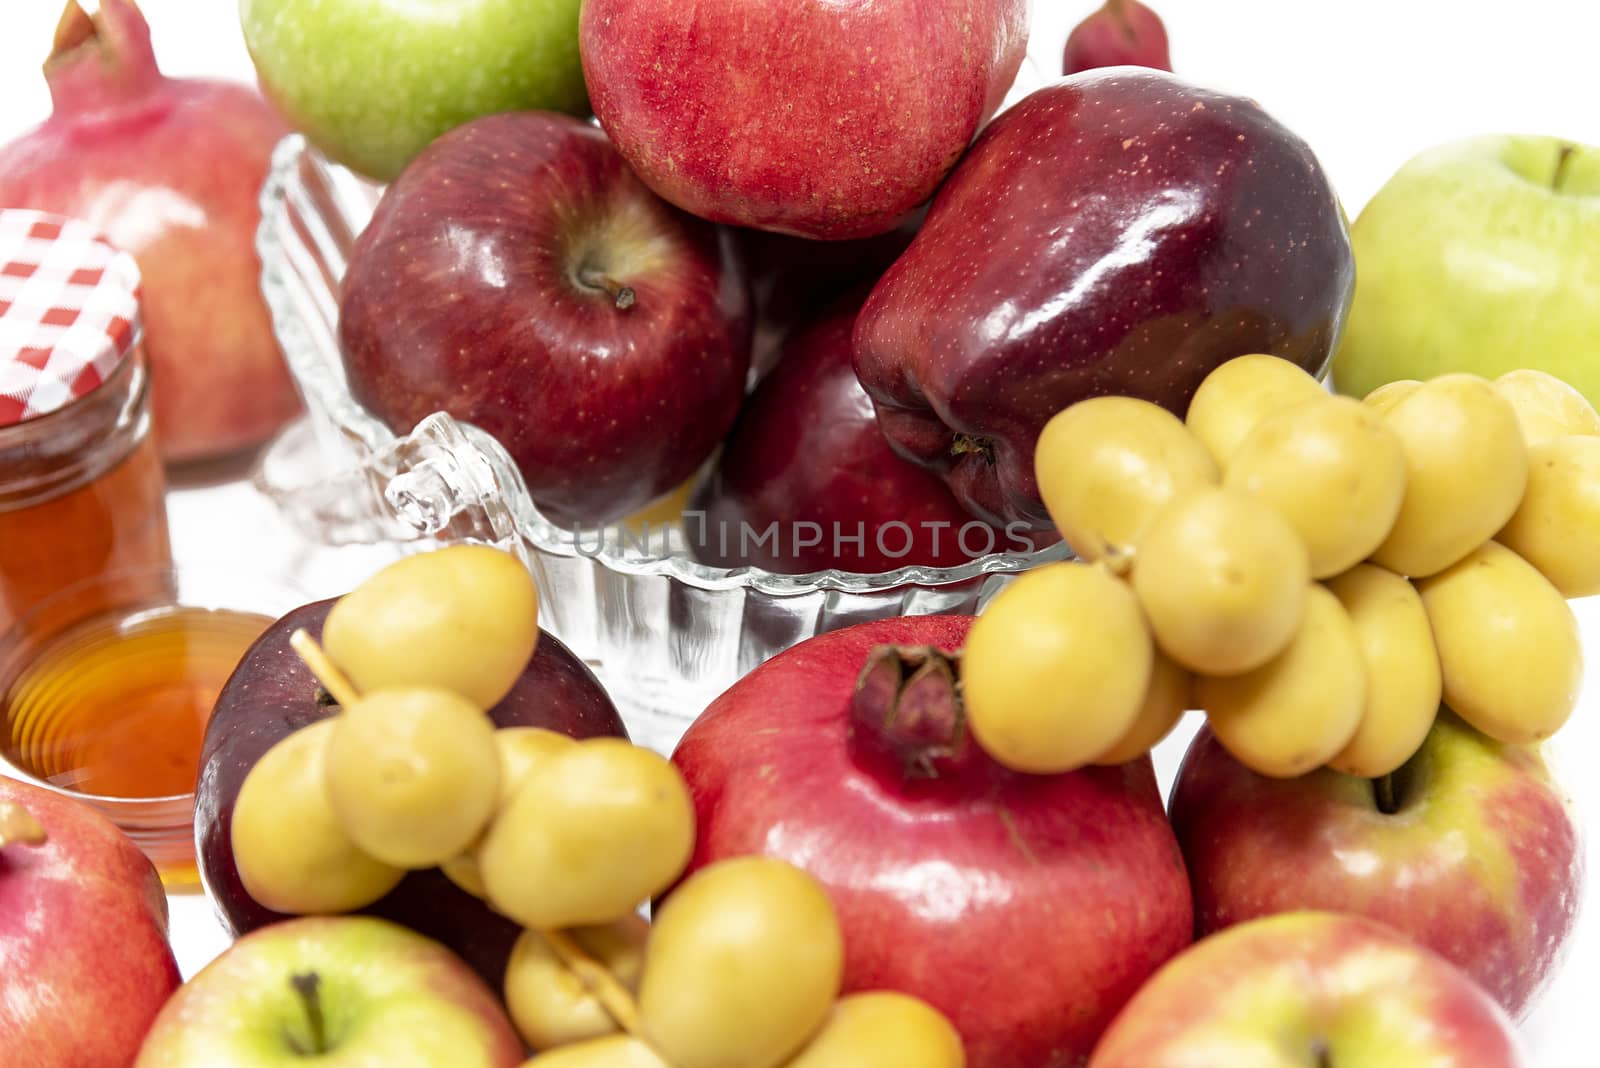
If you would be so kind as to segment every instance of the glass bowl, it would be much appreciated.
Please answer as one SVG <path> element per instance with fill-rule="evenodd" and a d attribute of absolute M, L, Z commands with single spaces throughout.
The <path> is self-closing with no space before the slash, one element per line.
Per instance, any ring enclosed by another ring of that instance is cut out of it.
<path fill-rule="evenodd" d="M 638 742 L 666 750 L 711 699 L 761 662 L 811 636 L 847 625 L 896 615 L 975 612 L 1012 574 L 1069 555 L 1063 545 L 1025 554 L 997 552 L 955 568 L 909 567 L 876 575 L 829 571 L 798 575 L 706 566 L 690 556 L 679 525 L 656 526 L 644 538 L 621 527 L 581 533 L 555 525 L 539 512 L 505 450 L 485 432 L 442 413 L 431 415 L 405 436 L 397 436 L 350 396 L 336 336 L 338 289 L 353 242 L 369 219 L 382 189 L 323 158 L 297 134 L 280 143 L 261 196 L 262 218 L 257 240 L 264 295 L 286 358 L 306 400 L 308 415 L 269 449 L 256 473 L 257 485 L 310 535 L 336 544 L 473 538 L 517 551 L 531 569 L 542 595 L 541 624 L 590 664 L 618 705 Z"/>

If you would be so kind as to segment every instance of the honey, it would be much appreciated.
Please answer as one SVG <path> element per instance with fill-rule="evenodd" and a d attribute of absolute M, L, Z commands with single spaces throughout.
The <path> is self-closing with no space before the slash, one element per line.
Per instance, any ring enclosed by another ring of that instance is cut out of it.
<path fill-rule="evenodd" d="M 108 614 L 73 627 L 42 646 L 5 688 L 0 704 L 4 725 L 4 757 L 21 770 L 47 782 L 82 794 L 121 798 L 164 798 L 190 794 L 194 790 L 204 732 L 215 698 L 245 651 L 272 621 L 268 616 L 228 610 L 169 605 L 137 612 Z"/>
<path fill-rule="evenodd" d="M 23 505 L 9 502 L 4 487 L 0 485 L 0 645 L 8 631 L 26 612 L 50 596 L 94 577 L 117 572 L 149 572 L 171 559 L 164 501 L 165 479 L 154 437 L 147 436 L 120 462 L 63 493 Z M 102 611 L 109 605 L 84 602 L 77 607 L 87 615 Z M 0 446 L 0 463 L 10 458 Z"/>

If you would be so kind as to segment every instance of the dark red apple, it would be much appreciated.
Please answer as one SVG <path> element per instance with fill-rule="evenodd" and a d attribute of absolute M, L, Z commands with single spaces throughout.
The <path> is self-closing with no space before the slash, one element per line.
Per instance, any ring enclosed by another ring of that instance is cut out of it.
<path fill-rule="evenodd" d="M 354 397 L 399 433 L 440 409 L 478 426 L 506 446 L 539 506 L 559 522 L 598 523 L 626 515 L 678 485 L 698 467 L 730 427 L 744 393 L 751 329 L 748 294 L 727 236 L 661 201 L 638 181 L 600 131 L 567 115 L 517 111 L 478 119 L 445 134 L 415 159 L 388 190 L 354 249 L 343 285 L 338 336 Z"/>
<path fill-rule="evenodd" d="M 855 365 L 888 437 L 900 453 L 943 473 L 966 508 L 991 521 L 1049 522 L 1034 480 L 1032 452 L 1048 418 L 1078 400 L 1098 394 L 1127 394 L 1160 403 L 1181 415 L 1205 374 L 1228 358 L 1247 353 L 1273 353 L 1321 374 L 1337 340 L 1353 293 L 1354 267 L 1342 209 L 1307 144 L 1250 101 L 1193 87 L 1163 72 L 1122 68 L 1077 76 L 1031 94 L 990 124 L 940 191 L 913 243 L 877 284 L 857 320 Z"/>
<path fill-rule="evenodd" d="M 283 737 L 335 713 L 338 708 L 319 696 L 319 683 L 289 644 L 289 635 L 302 626 L 317 639 L 333 599 L 299 607 L 273 624 L 251 647 L 219 695 L 204 740 L 196 799 L 197 855 L 205 886 L 226 925 L 235 936 L 287 917 L 262 907 L 243 889 L 234 861 L 231 834 L 234 804 L 246 774 L 269 748 Z M 403 924 L 448 946 L 498 990 L 518 926 L 497 914 L 435 870 L 410 873 L 392 892 L 364 912 Z M 550 634 L 539 637 L 534 656 L 510 693 L 489 712 L 497 726 L 538 726 L 577 737 L 626 736 L 624 726 L 608 696 L 588 668 Z"/>
<path fill-rule="evenodd" d="M 1069 75 L 1096 68 L 1129 65 L 1172 71 L 1167 32 L 1163 22 L 1157 13 L 1139 0 L 1107 0 L 1103 5 L 1076 25 L 1069 35 L 1063 51 L 1063 72 Z"/>
<path fill-rule="evenodd" d="M 857 238 L 888 231 L 928 198 L 1014 81 L 1027 47 L 1029 0 L 584 0 L 578 30 L 586 82 L 597 117 L 641 178 L 665 198 L 706 219 L 826 240 Z"/>
<path fill-rule="evenodd" d="M 875 281 L 908 246 L 925 213 L 919 209 L 893 230 L 872 237 L 843 241 L 820 241 L 759 230 L 735 227 L 732 232 L 750 288 L 756 323 L 752 351 L 752 366 L 757 374 L 765 374 L 776 361 L 787 338 L 821 318 L 832 303 L 860 284 Z"/>
<path fill-rule="evenodd" d="M 0 776 L 0 1062 L 10 1068 L 93 1068 L 131 1064 L 151 1023 L 181 979 L 168 939 L 168 903 L 155 868 L 129 837 L 94 809 L 54 791 Z"/>
<path fill-rule="evenodd" d="M 856 378 L 851 363 L 851 330 L 864 289 L 842 300 L 836 308 L 785 346 L 778 363 L 749 398 L 712 474 L 693 499 L 684 525 L 696 557 L 719 567 L 755 566 L 782 573 L 803 573 L 831 568 L 872 573 L 913 565 L 952 566 L 994 550 L 1033 548 L 1029 542 L 988 526 L 964 512 L 939 477 L 893 453 L 878 427 L 871 404 Z"/>
<path fill-rule="evenodd" d="M 966 616 L 921 616 L 870 622 L 810 639 L 772 659 L 729 689 L 691 726 L 672 757 L 689 784 L 698 813 L 693 870 L 727 856 L 761 853 L 789 860 L 819 879 L 833 898 L 846 938 L 846 990 L 894 989 L 918 995 L 945 1013 L 962 1034 L 970 1068 L 1063 1068 L 1080 1065 L 1109 1021 L 1150 974 L 1191 940 L 1192 916 L 1188 882 L 1148 759 L 1049 777 L 1008 772 L 982 753 L 963 727 L 954 659 L 972 620 Z"/>
<path fill-rule="evenodd" d="M 1197 736 L 1183 762 L 1172 796 L 1172 818 L 1187 858 L 1195 891 L 1197 927 L 1202 934 L 1266 915 L 1300 909 L 1324 909 L 1364 915 L 1393 927 L 1462 968 L 1513 1016 L 1523 1015 L 1559 967 L 1583 894 L 1583 849 L 1571 812 L 1537 748 L 1496 744 L 1448 713 L 1441 715 L 1417 754 L 1395 774 L 1376 782 L 1325 769 L 1290 780 L 1261 777 L 1237 762 L 1207 730 Z"/>

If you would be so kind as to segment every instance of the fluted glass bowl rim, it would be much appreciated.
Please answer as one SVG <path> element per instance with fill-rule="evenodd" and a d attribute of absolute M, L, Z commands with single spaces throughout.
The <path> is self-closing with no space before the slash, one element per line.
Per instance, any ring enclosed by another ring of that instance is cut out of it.
<path fill-rule="evenodd" d="M 802 574 L 780 573 L 753 566 L 726 568 L 701 563 L 688 552 L 620 551 L 612 543 L 623 539 L 603 538 L 594 552 L 582 551 L 536 507 L 507 452 L 493 436 L 467 423 L 458 421 L 475 447 L 485 454 L 510 508 L 519 536 L 539 552 L 556 557 L 586 556 L 610 571 L 632 576 L 661 576 L 703 591 L 755 590 L 774 597 L 816 594 L 868 595 L 908 587 L 952 587 L 993 575 L 1019 573 L 1046 563 L 1072 558 L 1063 542 L 1030 552 L 993 552 L 953 567 L 910 565 L 887 572 L 865 573 L 831 568 Z M 313 413 L 320 409 L 346 437 L 373 453 L 398 441 L 401 437 L 360 405 L 350 393 L 337 352 L 325 352 L 308 336 L 289 285 L 281 276 L 289 230 L 287 218 L 290 185 L 301 168 L 309 165 L 343 181 L 366 181 L 320 153 L 301 133 L 291 133 L 278 142 L 260 196 L 261 219 L 255 241 L 261 264 L 260 286 L 278 340 Z M 312 396 L 312 386 L 333 377 L 340 387 L 329 396 Z M 357 235 L 369 220 L 345 215 L 336 222 Z M 327 295 L 337 303 L 335 289 Z"/>

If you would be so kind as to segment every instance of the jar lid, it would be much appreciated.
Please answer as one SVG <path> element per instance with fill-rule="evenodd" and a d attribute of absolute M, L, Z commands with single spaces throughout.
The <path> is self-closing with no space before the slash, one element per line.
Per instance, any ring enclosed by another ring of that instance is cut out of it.
<path fill-rule="evenodd" d="M 140 271 L 132 256 L 113 247 L 88 223 L 32 210 L 0 209 L 0 428 L 59 410 L 98 387 L 134 347 L 140 331 L 139 297 Z"/>

